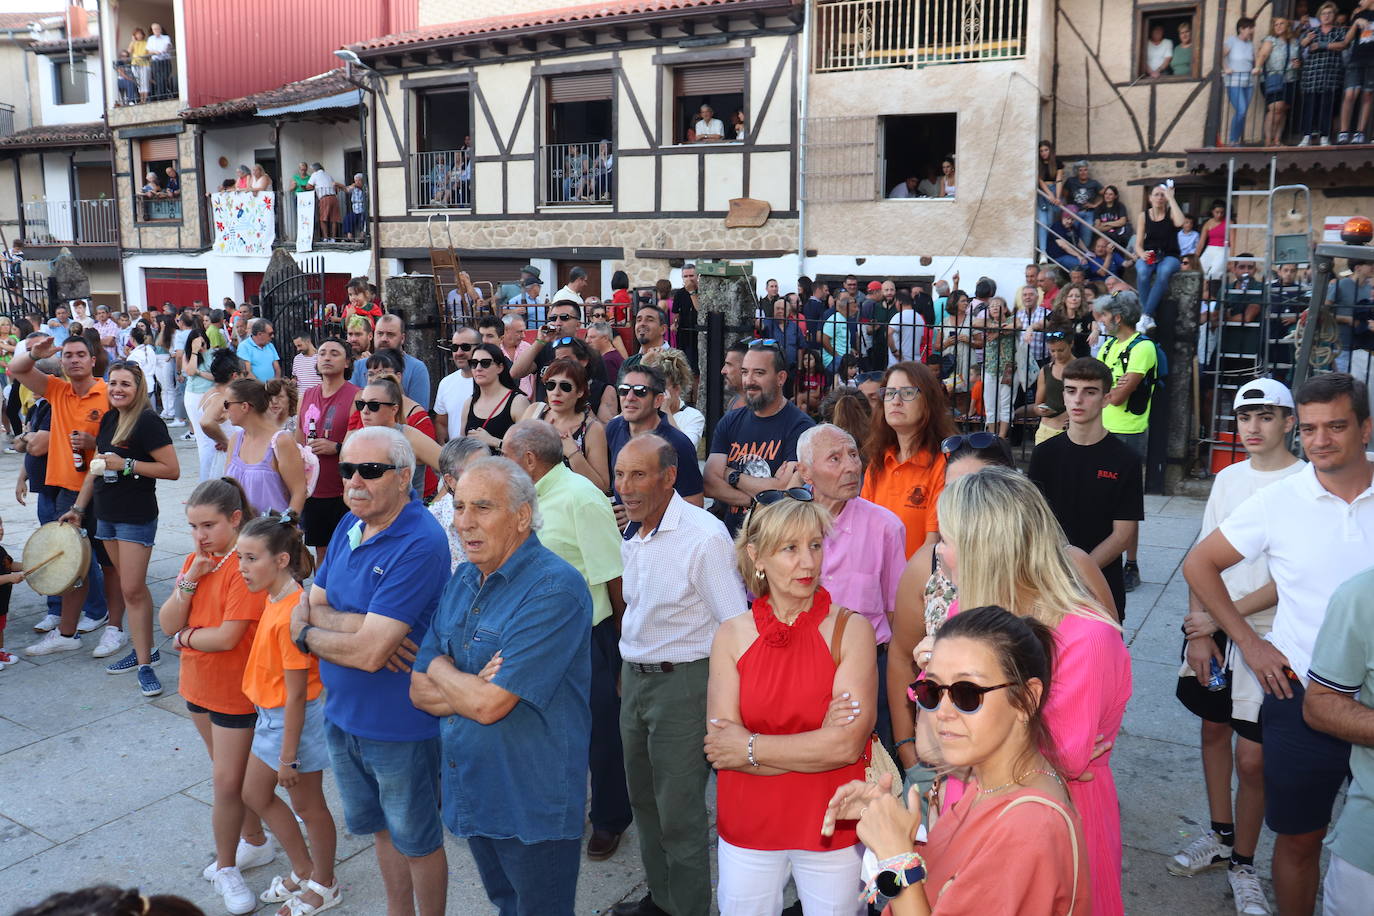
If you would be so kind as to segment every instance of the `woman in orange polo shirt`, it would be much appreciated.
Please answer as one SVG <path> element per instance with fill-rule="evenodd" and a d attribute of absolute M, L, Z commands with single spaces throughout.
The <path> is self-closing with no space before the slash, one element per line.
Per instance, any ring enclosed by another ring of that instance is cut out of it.
<path fill-rule="evenodd" d="M 879 393 L 882 410 L 873 416 L 866 445 L 868 464 L 861 496 L 896 513 L 906 527 L 906 552 L 908 559 L 927 542 L 933 542 L 938 530 L 936 502 L 944 485 L 945 463 L 940 452 L 940 443 L 955 432 L 945 392 L 936 375 L 926 365 L 903 360 L 887 368 Z"/>
<path fill-rule="evenodd" d="M 242 524 L 254 514 L 240 483 L 225 476 L 200 483 L 186 502 L 186 512 L 197 551 L 186 558 L 171 596 L 158 612 L 163 633 L 174 636 L 181 655 L 180 692 L 212 759 L 213 791 L 212 823 L 217 859 L 205 872 L 231 913 L 250 913 L 258 904 L 240 874 L 239 834 L 262 834 L 254 816 L 248 813 L 242 798 L 243 779 L 253 740 L 257 713 L 241 686 L 266 595 L 250 593 L 241 574 L 235 546 Z M 271 846 L 248 843 L 255 849 L 270 854 Z"/>
<path fill-rule="evenodd" d="M 287 853 L 292 868 L 289 876 L 276 876 L 259 900 L 282 903 L 277 916 L 311 913 L 334 906 L 343 899 L 333 870 L 337 838 L 336 826 L 322 791 L 324 769 L 330 765 L 324 730 L 324 703 L 317 659 L 300 651 L 290 638 L 290 617 L 303 596 L 300 582 L 314 572 L 310 552 L 292 518 L 274 514 L 247 522 L 236 543 L 240 570 L 249 592 L 266 595 L 268 601 L 256 633 L 243 677 L 243 692 L 253 703 L 258 715 L 244 787 L 244 800 L 263 818 Z M 304 820 L 310 841 L 308 849 L 291 809 Z M 282 802 L 275 793 L 278 785 L 289 791 L 291 808 Z"/>

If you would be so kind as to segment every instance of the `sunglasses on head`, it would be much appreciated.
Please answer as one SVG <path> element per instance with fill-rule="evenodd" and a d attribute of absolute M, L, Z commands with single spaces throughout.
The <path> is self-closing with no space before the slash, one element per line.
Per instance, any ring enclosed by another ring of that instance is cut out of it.
<path fill-rule="evenodd" d="M 883 371 L 867 371 L 858 374 L 855 380 L 859 383 L 866 383 L 880 380 L 883 374 Z"/>
<path fill-rule="evenodd" d="M 495 359 L 489 356 L 485 358 L 474 358 L 469 361 L 470 366 L 473 368 L 480 368 L 485 369 L 495 365 Z"/>
<path fill-rule="evenodd" d="M 129 371 L 138 375 L 142 375 L 142 369 L 140 365 L 134 362 L 127 360 L 121 360 L 114 363 L 109 366 L 109 371 L 120 370 Z"/>
<path fill-rule="evenodd" d="M 344 481 L 350 479 L 356 474 L 366 480 L 375 480 L 380 478 L 388 471 L 398 470 L 398 466 L 393 464 L 377 462 L 351 463 L 347 462 L 340 462 L 338 466 L 341 477 Z"/>
<path fill-rule="evenodd" d="M 933 712 L 941 705 L 942 694 L 947 692 L 956 709 L 964 713 L 975 713 L 981 708 L 985 694 L 1015 685 L 1009 682 L 991 686 L 983 686 L 967 681 L 958 681 L 948 685 L 939 684 L 925 678 L 909 685 L 908 692 L 909 698 L 924 710 Z"/>
<path fill-rule="evenodd" d="M 393 407 L 398 406 L 395 402 L 391 402 L 375 400 L 366 400 L 358 399 L 354 401 L 355 409 L 361 412 L 365 410 L 376 413 L 384 406 L 389 406 Z"/>
<path fill-rule="evenodd" d="M 977 450 L 988 448 L 996 444 L 1000 440 L 994 433 L 986 431 L 979 431 L 974 433 L 964 434 L 958 434 L 948 437 L 941 442 L 941 452 L 945 455 L 950 455 L 966 445 Z"/>
<path fill-rule="evenodd" d="M 769 338 L 753 340 L 749 344 L 749 349 L 766 348 L 775 348 L 780 349 L 780 344 L 776 339 Z"/>
<path fill-rule="evenodd" d="M 660 390 L 650 386 L 641 384 L 623 384 L 617 387 L 618 394 L 623 398 L 632 394 L 637 397 L 642 398 L 648 396 L 653 396 L 662 393 Z"/>
<path fill-rule="evenodd" d="M 790 499 L 801 502 L 810 502 L 814 500 L 814 496 L 811 491 L 801 487 L 792 487 L 794 488 L 764 490 L 755 495 L 754 502 L 761 506 L 768 506 L 785 499 Z"/>
<path fill-rule="evenodd" d="M 555 349 L 559 347 L 572 346 L 577 338 L 570 336 L 565 336 L 553 341 L 552 345 Z"/>
<path fill-rule="evenodd" d="M 556 390 L 560 390 L 566 393 L 571 393 L 575 390 L 575 386 L 570 381 L 564 380 L 548 380 L 543 383 L 544 390 L 551 393 Z"/>
<path fill-rule="evenodd" d="M 1054 331 L 1048 332 L 1045 335 L 1048 340 L 1064 340 L 1067 336 L 1067 332 L 1061 331 Z"/>
<path fill-rule="evenodd" d="M 880 398 L 886 401 L 900 400 L 905 401 L 911 401 L 916 399 L 920 394 L 920 388 L 913 386 L 902 386 L 900 387 L 884 387 L 879 389 L 879 394 Z"/>

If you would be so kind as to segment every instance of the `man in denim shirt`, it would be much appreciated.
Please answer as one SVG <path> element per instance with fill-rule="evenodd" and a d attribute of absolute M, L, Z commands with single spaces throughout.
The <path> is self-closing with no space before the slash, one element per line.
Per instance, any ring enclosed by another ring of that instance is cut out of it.
<path fill-rule="evenodd" d="M 453 834 L 467 839 L 488 897 L 503 915 L 573 916 L 585 809 L 591 716 L 589 703 L 592 602 L 586 582 L 577 570 L 541 544 L 535 533 L 541 522 L 534 483 L 518 465 L 506 458 L 486 458 L 467 466 L 454 493 L 454 521 L 469 559 L 450 580 L 414 664 L 410 697 L 417 707 L 441 718 L 443 819 Z"/>

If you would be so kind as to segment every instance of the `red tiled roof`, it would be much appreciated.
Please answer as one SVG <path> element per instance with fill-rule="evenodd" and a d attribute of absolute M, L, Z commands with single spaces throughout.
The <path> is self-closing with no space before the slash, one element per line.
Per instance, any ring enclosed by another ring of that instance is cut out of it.
<path fill-rule="evenodd" d="M 180 115 L 186 121 L 199 121 L 244 114 L 252 114 L 261 109 L 281 107 L 344 93 L 357 87 L 346 79 L 343 70 L 337 68 L 331 71 L 243 97 L 184 110 Z"/>
<path fill-rule="evenodd" d="M 50 12 L 20 12 L 0 13 L 0 30 L 27 30 L 30 23 L 55 15 Z"/>
<path fill-rule="evenodd" d="M 30 45 L 29 49 L 39 54 L 65 53 L 70 45 L 66 39 L 52 41 L 36 42 Z M 95 36 L 84 37 L 71 39 L 70 46 L 72 50 L 93 50 L 99 48 L 99 39 Z"/>
<path fill-rule="evenodd" d="M 42 125 L 20 130 L 9 136 L 0 138 L 0 149 L 21 149 L 45 147 L 66 147 L 93 146 L 107 144 L 111 138 L 104 122 L 89 122 L 76 124 Z"/>
<path fill-rule="evenodd" d="M 439 43 L 469 39 L 479 36 L 538 27 L 561 26 L 574 27 L 627 16 L 642 16 L 715 7 L 734 7 L 742 5 L 739 0 L 611 0 L 607 2 L 557 8 L 531 13 L 488 17 L 420 28 L 377 38 L 350 46 L 356 52 L 375 55 L 389 49 L 418 44 Z M 779 0 L 774 6 L 794 6 L 799 0 Z"/>

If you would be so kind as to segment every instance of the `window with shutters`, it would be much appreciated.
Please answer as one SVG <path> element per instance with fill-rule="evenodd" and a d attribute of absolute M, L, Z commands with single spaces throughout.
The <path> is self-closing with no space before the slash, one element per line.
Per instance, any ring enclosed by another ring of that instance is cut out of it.
<path fill-rule="evenodd" d="M 748 121 L 743 110 L 746 69 L 743 63 L 718 63 L 675 67 L 672 72 L 673 101 L 672 110 L 673 115 L 672 133 L 675 143 L 700 143 L 743 142 L 747 137 Z"/>
<path fill-rule="evenodd" d="M 136 170 L 134 174 L 135 199 L 134 214 L 138 222 L 178 221 L 182 220 L 182 205 L 180 189 L 169 188 L 170 177 L 167 170 L 171 167 L 179 177 L 180 172 L 178 135 L 171 135 L 137 140 L 133 145 Z"/>
<path fill-rule="evenodd" d="M 545 79 L 545 136 L 541 193 L 543 206 L 605 204 L 611 202 L 613 191 L 614 143 L 613 121 L 615 73 L 607 70 L 553 75 Z"/>

